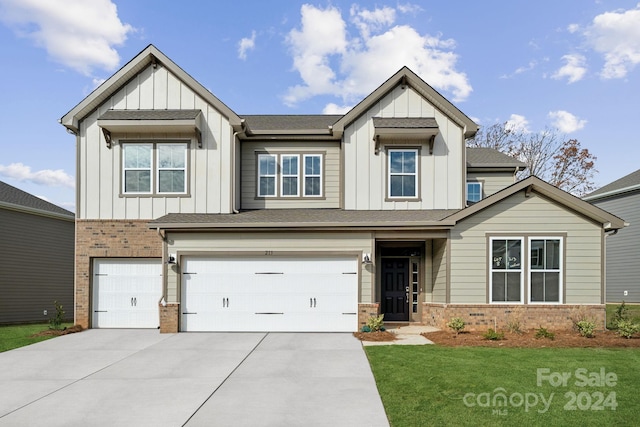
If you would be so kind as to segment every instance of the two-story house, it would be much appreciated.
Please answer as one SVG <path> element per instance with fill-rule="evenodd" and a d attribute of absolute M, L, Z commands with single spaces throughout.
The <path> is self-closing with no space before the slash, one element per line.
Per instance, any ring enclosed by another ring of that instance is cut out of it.
<path fill-rule="evenodd" d="M 238 115 L 151 44 L 63 117 L 60 122 L 77 137 L 76 322 L 86 327 L 159 327 L 162 332 L 193 331 L 356 331 L 371 314 L 384 313 L 386 321 L 419 322 L 440 326 L 451 317 L 461 316 L 475 329 L 504 324 L 514 308 L 522 307 L 529 325 L 569 326 L 571 310 L 581 307 L 604 325 L 603 262 L 605 233 L 625 226 L 620 219 L 533 177 L 515 183 L 514 174 L 523 164 L 491 149 L 465 149 L 465 140 L 476 133 L 478 125 L 409 69 L 402 68 L 345 115 Z"/>

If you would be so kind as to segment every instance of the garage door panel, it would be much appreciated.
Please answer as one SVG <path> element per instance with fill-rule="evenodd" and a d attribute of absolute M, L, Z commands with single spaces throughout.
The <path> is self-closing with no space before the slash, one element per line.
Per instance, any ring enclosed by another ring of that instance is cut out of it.
<path fill-rule="evenodd" d="M 357 290 L 358 280 L 356 259 L 320 258 L 186 258 L 183 262 L 183 270 L 191 274 L 183 274 L 182 293 L 183 308 L 188 308 L 182 316 L 181 329 L 185 331 L 200 330 L 227 331 L 353 331 L 357 329 L 357 320 L 354 315 L 357 310 Z M 219 300 L 229 301 L 221 306 Z M 210 300 L 205 294 L 216 296 Z"/>
<path fill-rule="evenodd" d="M 93 308 L 92 327 L 97 328 L 156 328 L 159 323 L 158 302 L 162 294 L 162 268 L 161 261 L 157 259 L 94 259 L 93 294 Z"/>

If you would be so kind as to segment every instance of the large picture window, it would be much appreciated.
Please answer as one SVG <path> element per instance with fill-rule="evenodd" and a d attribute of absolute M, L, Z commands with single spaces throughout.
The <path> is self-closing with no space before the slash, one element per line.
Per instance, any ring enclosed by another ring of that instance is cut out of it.
<path fill-rule="evenodd" d="M 507 303 L 522 302 L 523 275 L 522 258 L 523 242 L 521 238 L 491 238 L 490 275 L 490 294 L 492 303 Z"/>
<path fill-rule="evenodd" d="M 530 256 L 530 302 L 534 303 L 538 302 L 543 303 L 561 303 L 562 279 L 562 240 L 558 238 L 529 238 Z"/>
<path fill-rule="evenodd" d="M 418 149 L 390 149 L 388 152 L 389 165 L 388 163 L 388 172 L 389 198 L 396 198 L 400 199 L 413 198 L 417 198 L 417 187 L 418 179 L 417 177 Z"/>
<path fill-rule="evenodd" d="M 123 164 L 122 187 L 123 194 L 184 194 L 188 191 L 186 187 L 187 161 L 187 143 L 122 143 Z"/>

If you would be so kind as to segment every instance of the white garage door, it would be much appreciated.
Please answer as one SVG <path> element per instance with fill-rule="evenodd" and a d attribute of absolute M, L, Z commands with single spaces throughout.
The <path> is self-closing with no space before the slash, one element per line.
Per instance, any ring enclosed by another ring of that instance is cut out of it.
<path fill-rule="evenodd" d="M 95 259 L 93 266 L 93 306 L 92 327 L 97 328 L 157 328 L 159 324 L 158 302 L 162 294 L 162 265 L 160 259 Z"/>
<path fill-rule="evenodd" d="M 248 258 L 201 258 L 189 257 L 182 261 L 181 300 L 181 331 L 299 331 L 350 332 L 357 330 L 358 277 L 358 259 L 330 258 L 278 258 L 270 257 Z"/>

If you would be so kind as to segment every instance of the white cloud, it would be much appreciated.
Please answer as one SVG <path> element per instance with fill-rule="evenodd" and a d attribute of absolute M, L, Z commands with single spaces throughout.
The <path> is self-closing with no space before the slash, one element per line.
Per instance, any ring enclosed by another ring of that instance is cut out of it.
<path fill-rule="evenodd" d="M 353 107 L 352 105 L 346 105 L 340 106 L 334 103 L 328 103 L 324 108 L 322 112 L 322 114 L 345 114 L 350 111 Z"/>
<path fill-rule="evenodd" d="M 253 50 L 255 47 L 256 32 L 252 30 L 252 34 L 250 38 L 242 38 L 239 43 L 238 53 L 238 57 L 243 60 L 246 60 L 246 55 L 248 50 Z"/>
<path fill-rule="evenodd" d="M 584 128 L 588 120 L 582 120 L 567 111 L 561 110 L 549 112 L 548 117 L 553 120 L 552 125 L 563 133 L 569 134 Z"/>
<path fill-rule="evenodd" d="M 33 172 L 30 167 L 20 163 L 13 163 L 6 166 L 0 164 L 0 176 L 1 176 L 23 182 L 31 182 L 37 184 L 48 186 L 75 188 L 75 179 L 61 169 L 53 170 L 47 169 Z"/>
<path fill-rule="evenodd" d="M 566 77 L 568 79 L 568 83 L 573 83 L 582 79 L 586 73 L 587 69 L 585 65 L 586 59 L 583 55 L 577 54 L 567 54 L 562 57 L 566 64 L 556 71 L 551 77 L 559 80 Z"/>
<path fill-rule="evenodd" d="M 436 35 L 420 34 L 412 27 L 405 25 L 394 25 L 397 17 L 395 10 L 387 7 L 368 10 L 353 6 L 350 11 L 350 25 L 345 21 L 339 9 L 329 6 L 326 10 L 305 4 L 301 9 L 301 27 L 290 31 L 287 40 L 293 59 L 293 67 L 299 73 L 303 83 L 289 88 L 284 100 L 286 104 L 292 105 L 316 95 L 332 95 L 342 98 L 342 104 L 351 104 L 370 92 L 403 66 L 407 66 L 435 88 L 452 93 L 454 101 L 461 101 L 467 98 L 472 90 L 465 73 L 456 70 L 457 55 L 451 51 L 455 48 L 455 41 Z M 350 36 L 349 27 L 358 35 Z"/>
<path fill-rule="evenodd" d="M 605 63 L 600 75 L 605 79 L 622 78 L 640 62 L 640 3 L 633 9 L 622 11 L 606 12 L 595 17 L 592 23 L 584 33 L 588 43 L 594 50 L 604 56 Z"/>
<path fill-rule="evenodd" d="M 529 124 L 528 120 L 524 116 L 516 114 L 512 114 L 505 124 L 505 129 L 506 129 L 518 132 L 530 133 Z"/>
<path fill-rule="evenodd" d="M 579 31 L 580 27 L 578 24 L 570 24 L 569 26 L 568 24 L 567 31 L 570 33 L 577 33 L 575 32 Z"/>
<path fill-rule="evenodd" d="M 398 3 L 397 8 L 399 12 L 407 14 L 416 14 L 419 12 L 424 11 L 422 7 L 416 4 L 407 3 L 403 4 Z"/>
<path fill-rule="evenodd" d="M 0 20 L 13 29 L 18 36 L 32 39 L 36 45 L 45 48 L 52 59 L 85 75 L 90 76 L 94 68 L 112 71 L 119 65 L 120 58 L 113 46 L 120 46 L 126 41 L 128 33 L 135 31 L 133 27 L 120 21 L 116 5 L 109 0 L 0 0 Z"/>

